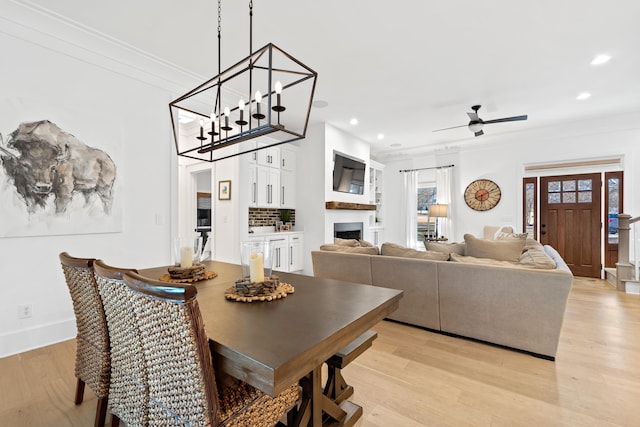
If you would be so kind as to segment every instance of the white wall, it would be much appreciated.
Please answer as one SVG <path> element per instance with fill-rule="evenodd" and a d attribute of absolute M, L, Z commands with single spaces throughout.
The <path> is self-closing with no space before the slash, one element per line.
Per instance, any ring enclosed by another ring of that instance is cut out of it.
<path fill-rule="evenodd" d="M 336 201 L 369 204 L 369 172 L 367 167 L 365 178 L 365 191 L 363 195 L 359 195 L 337 192 L 333 191 L 333 153 L 336 151 L 361 160 L 368 164 L 370 160 L 370 148 L 368 144 L 328 124 L 310 126 L 305 140 L 301 142 L 297 157 L 297 172 L 298 180 L 296 192 L 296 225 L 304 228 L 305 252 L 304 274 L 313 274 L 310 251 L 318 249 L 322 243 L 333 242 L 333 222 L 363 222 L 365 229 L 368 225 L 368 211 L 325 210 L 325 201 Z"/>
<path fill-rule="evenodd" d="M 581 160 L 622 156 L 624 173 L 624 211 L 635 216 L 640 215 L 640 198 L 636 195 L 640 178 L 638 167 L 640 163 L 640 113 L 627 114 L 546 128 L 528 132 L 511 133 L 507 136 L 490 138 L 475 138 L 473 142 L 455 150 L 440 150 L 426 156 L 389 162 L 385 171 L 385 203 L 392 207 L 401 205 L 402 178 L 398 170 L 423 167 L 429 167 L 451 163 L 455 164 L 453 171 L 454 189 L 451 211 L 455 229 L 455 236 L 447 236 L 452 241 L 461 241 L 465 232 L 481 236 L 484 224 L 500 225 L 512 224 L 521 230 L 522 222 L 522 181 L 525 165 L 555 162 L 567 162 Z M 499 185 L 502 191 L 502 199 L 494 209 L 486 212 L 477 212 L 468 208 L 463 198 L 463 192 L 469 183 L 478 178 L 491 179 Z M 400 243 L 404 241 L 401 223 L 385 220 L 386 240 Z M 552 174 L 585 173 L 595 169 L 554 170 Z M 387 217 L 391 216 L 387 210 Z"/>
<path fill-rule="evenodd" d="M 178 69 L 149 56 L 145 56 L 105 37 L 15 2 L 4 2 L 0 12 L 0 47 L 3 69 L 0 85 L 0 131 L 5 135 L 14 130 L 20 122 L 49 119 L 91 146 L 115 145 L 119 147 L 111 153 L 118 169 L 118 193 L 114 196 L 122 201 L 123 229 L 117 233 L 93 234 L 91 229 L 82 230 L 83 234 L 19 238 L 0 238 L 0 263 L 2 295 L 0 302 L 0 357 L 73 337 L 75 333 L 75 322 L 71 302 L 58 259 L 59 252 L 66 251 L 75 256 L 100 258 L 115 266 L 144 268 L 168 263 L 170 259 L 170 237 L 177 208 L 170 203 L 176 191 L 176 157 L 171 135 L 167 103 L 184 88 L 191 88 L 197 80 Z M 18 304 L 33 304 L 33 318 L 18 319 Z"/>

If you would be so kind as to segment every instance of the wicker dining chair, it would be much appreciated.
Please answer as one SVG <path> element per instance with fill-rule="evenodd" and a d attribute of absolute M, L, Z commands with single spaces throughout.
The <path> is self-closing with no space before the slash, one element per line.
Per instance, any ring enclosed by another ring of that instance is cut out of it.
<path fill-rule="evenodd" d="M 269 396 L 247 384 L 237 380 L 223 388 L 214 370 L 210 349 L 197 299 L 197 291 L 194 285 L 171 284 L 148 279 L 134 273 L 127 273 L 124 278 L 130 293 L 128 300 L 136 314 L 137 323 L 142 337 L 149 384 L 149 420 L 151 425 L 223 426 L 230 427 L 249 426 L 253 427 L 272 426 L 299 403 L 300 395 L 299 387 L 296 383 L 274 398 Z"/>
<path fill-rule="evenodd" d="M 76 320 L 77 331 L 76 342 L 77 347 L 75 369 L 75 374 L 77 381 L 74 401 L 76 405 L 83 402 L 85 384 L 89 386 L 96 395 L 98 400 L 94 425 L 98 427 L 104 426 L 108 402 L 108 393 L 110 377 L 110 345 L 104 311 L 93 272 L 93 266 L 95 259 L 71 257 L 67 252 L 61 252 L 59 257 L 72 301 Z"/>
<path fill-rule="evenodd" d="M 137 271 L 132 269 L 120 269 L 107 265 L 101 260 L 96 260 L 94 264 L 95 277 L 104 308 L 108 329 L 111 347 L 111 378 L 109 388 L 109 405 L 112 415 L 111 427 L 118 427 L 120 419 L 130 426 L 148 426 L 148 390 L 146 368 L 140 334 L 138 330 L 134 312 L 127 300 L 129 293 L 123 279 L 123 275 L 128 271 Z"/>

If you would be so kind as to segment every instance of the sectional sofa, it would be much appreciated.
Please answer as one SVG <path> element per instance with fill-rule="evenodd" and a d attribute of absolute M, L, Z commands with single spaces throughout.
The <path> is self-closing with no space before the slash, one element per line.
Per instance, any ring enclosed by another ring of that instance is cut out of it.
<path fill-rule="evenodd" d="M 567 265 L 553 248 L 546 246 L 542 250 L 553 263 L 543 268 L 518 262 L 483 258 L 457 254 L 416 251 L 384 243 L 378 256 L 370 248 L 368 253 L 356 253 L 352 250 L 326 250 L 312 251 L 314 276 L 404 290 L 404 296 L 397 311 L 391 315 L 390 319 L 444 333 L 475 339 L 516 349 L 547 359 L 555 360 L 566 305 L 573 277 Z M 528 240 L 522 258 L 532 246 L 539 250 L 543 246 Z M 485 245 L 489 241 L 481 238 L 474 241 L 470 238 L 465 246 L 469 247 L 471 242 Z"/>

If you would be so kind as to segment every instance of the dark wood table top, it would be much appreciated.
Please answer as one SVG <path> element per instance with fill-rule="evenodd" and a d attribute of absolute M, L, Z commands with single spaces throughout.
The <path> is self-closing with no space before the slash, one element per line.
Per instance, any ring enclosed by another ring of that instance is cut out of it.
<path fill-rule="evenodd" d="M 350 283 L 289 273 L 277 273 L 282 281 L 292 284 L 296 292 L 280 300 L 250 303 L 230 301 L 224 297 L 224 292 L 241 274 L 240 266 L 217 262 L 206 262 L 207 269 L 219 273 L 217 278 L 196 283 L 199 303 L 208 336 L 212 341 L 218 368 L 258 388 L 271 396 L 275 396 L 319 366 L 331 356 L 397 309 L 403 291 Z M 152 278 L 157 278 L 166 272 L 166 267 L 142 270 L 140 274 Z"/>

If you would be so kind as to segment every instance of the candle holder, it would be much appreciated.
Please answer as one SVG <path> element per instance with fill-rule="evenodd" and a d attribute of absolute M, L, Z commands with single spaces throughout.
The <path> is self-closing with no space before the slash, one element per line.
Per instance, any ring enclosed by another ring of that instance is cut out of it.
<path fill-rule="evenodd" d="M 269 242 L 253 241 L 242 242 L 241 249 L 242 281 L 252 283 L 263 283 L 271 277 L 272 267 L 272 259 L 271 248 Z"/>
<path fill-rule="evenodd" d="M 200 259 L 202 248 L 202 236 L 189 238 L 181 237 L 174 238 L 173 243 L 173 249 L 174 265 L 184 269 L 192 268 L 194 265 L 198 265 L 200 263 Z"/>

